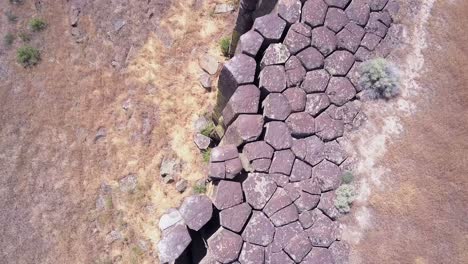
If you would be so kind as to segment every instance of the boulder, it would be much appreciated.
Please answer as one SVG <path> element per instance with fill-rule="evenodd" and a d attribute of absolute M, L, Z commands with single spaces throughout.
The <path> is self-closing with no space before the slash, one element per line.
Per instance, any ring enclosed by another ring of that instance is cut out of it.
<path fill-rule="evenodd" d="M 173 208 L 169 208 L 166 213 L 162 215 L 159 221 L 159 227 L 161 231 L 163 231 L 177 224 L 183 224 L 183 219 L 180 213 L 177 209 Z"/>
<path fill-rule="evenodd" d="M 200 133 L 198 133 L 195 135 L 194 142 L 199 149 L 202 150 L 207 150 L 211 143 L 211 138 L 204 135 Z"/>
<path fill-rule="evenodd" d="M 215 192 L 213 196 L 213 203 L 218 210 L 223 210 L 234 206 L 240 204 L 244 201 L 243 196 L 242 188 L 240 183 L 238 182 L 229 181 L 221 180 L 215 188 Z"/>
<path fill-rule="evenodd" d="M 216 5 L 214 11 L 215 14 L 220 14 L 233 12 L 235 9 L 235 8 L 232 4 L 222 3 Z"/>
<path fill-rule="evenodd" d="M 211 77 L 210 75 L 204 72 L 199 77 L 199 81 L 203 88 L 208 89 L 208 90 L 211 89 L 212 85 L 211 81 L 212 83 Z"/>
<path fill-rule="evenodd" d="M 270 199 L 275 192 L 277 187 L 275 182 L 268 176 L 255 173 L 250 173 L 247 178 L 242 184 L 242 188 L 244 192 L 246 200 L 254 209 L 259 210 L 263 209 L 266 204 Z"/>
<path fill-rule="evenodd" d="M 227 209 L 222 210 L 220 213 L 220 225 L 234 232 L 239 233 L 245 225 L 252 212 L 252 208 L 246 203 L 240 204 Z"/>
<path fill-rule="evenodd" d="M 178 224 L 168 229 L 164 233 L 162 238 L 159 242 L 157 246 L 159 255 L 159 259 L 161 263 L 172 262 L 176 260 L 185 250 L 191 242 L 191 237 L 186 226 L 182 224 Z"/>
<path fill-rule="evenodd" d="M 270 221 L 263 213 L 258 211 L 254 211 L 249 221 L 242 234 L 242 237 L 246 242 L 262 246 L 267 246 L 273 241 L 273 237 L 275 232 L 275 227 Z"/>
<path fill-rule="evenodd" d="M 183 179 L 182 179 L 178 181 L 177 182 L 175 185 L 176 190 L 180 193 L 182 193 L 187 189 L 188 185 L 188 184 L 187 180 Z"/>
<path fill-rule="evenodd" d="M 241 236 L 224 228 L 221 228 L 213 234 L 208 240 L 208 249 L 211 254 L 213 258 L 222 263 L 230 263 L 238 258 L 242 247 L 243 242 Z"/>
<path fill-rule="evenodd" d="M 199 59 L 199 63 L 200 67 L 208 73 L 208 74 L 213 75 L 218 71 L 219 63 L 217 59 L 213 56 L 208 54 L 203 54 Z"/>
<path fill-rule="evenodd" d="M 197 231 L 201 229 L 211 218 L 213 211 L 213 206 L 211 200 L 205 195 L 194 195 L 185 198 L 182 204 L 179 209 L 179 211 L 187 226 L 192 230 Z"/>

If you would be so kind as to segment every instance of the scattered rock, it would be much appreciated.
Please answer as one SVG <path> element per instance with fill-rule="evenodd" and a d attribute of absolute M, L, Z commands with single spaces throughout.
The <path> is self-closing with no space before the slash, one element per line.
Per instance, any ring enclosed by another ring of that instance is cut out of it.
<path fill-rule="evenodd" d="M 218 70 L 219 63 L 217 59 L 215 57 L 208 54 L 203 54 L 199 59 L 199 64 L 201 68 L 211 75 L 215 75 Z"/>
<path fill-rule="evenodd" d="M 220 14 L 232 12 L 236 9 L 235 8 L 233 5 L 225 3 L 221 3 L 216 5 L 214 11 L 215 14 Z"/>
<path fill-rule="evenodd" d="M 187 180 L 183 179 L 182 179 L 178 181 L 175 185 L 176 190 L 180 193 L 182 193 L 187 189 L 188 185 L 188 184 Z"/>
<path fill-rule="evenodd" d="M 199 77 L 199 81 L 203 88 L 207 89 L 208 90 L 212 88 L 211 77 L 210 75 L 206 73 L 202 73 Z"/>
<path fill-rule="evenodd" d="M 161 176 L 164 183 L 169 183 L 174 181 L 181 169 L 181 165 L 179 160 L 174 159 L 164 158 L 161 164 L 160 169 L 160 176 Z"/>
<path fill-rule="evenodd" d="M 107 135 L 107 129 L 104 127 L 99 127 L 97 131 L 94 139 L 94 143 L 96 143 L 101 140 L 105 138 Z"/>
<path fill-rule="evenodd" d="M 133 174 L 130 174 L 126 176 L 119 180 L 119 186 L 121 191 L 124 192 L 129 193 L 134 192 L 137 186 L 137 175 Z"/>
<path fill-rule="evenodd" d="M 167 210 L 167 212 L 163 215 L 162 215 L 159 221 L 159 227 L 161 231 L 163 231 L 179 223 L 183 223 L 183 219 L 180 213 L 177 209 L 171 208 Z"/>

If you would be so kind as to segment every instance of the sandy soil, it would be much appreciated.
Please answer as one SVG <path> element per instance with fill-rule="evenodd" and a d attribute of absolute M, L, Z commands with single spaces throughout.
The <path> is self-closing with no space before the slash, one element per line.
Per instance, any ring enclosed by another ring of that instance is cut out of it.
<path fill-rule="evenodd" d="M 468 58 L 466 26 L 468 22 L 468 1 L 436 1 L 425 25 L 420 14 L 427 8 L 421 7 L 419 1 L 411 1 L 405 15 L 408 28 L 408 48 L 394 58 L 406 71 L 405 78 L 407 89 L 403 91 L 403 100 L 390 103 L 391 111 L 385 107 L 375 110 L 382 102 L 369 104 L 375 111 L 370 110 L 370 124 L 361 131 L 365 138 L 354 135 L 355 147 L 363 159 L 359 165 L 361 192 L 353 213 L 345 219 L 347 231 L 345 238 L 353 244 L 352 263 L 468 263 L 468 223 L 466 219 L 468 199 L 468 76 Z M 418 69 L 418 74 L 412 74 L 410 69 Z"/>
<path fill-rule="evenodd" d="M 24 5 L 12 6 L 7 0 L 0 3 L 1 16 L 0 31 L 2 39 L 7 32 L 17 34 L 27 30 L 27 24 L 31 17 L 42 17 L 48 22 L 48 28 L 43 32 L 32 34 L 30 45 L 40 48 L 43 60 L 36 67 L 25 69 L 16 63 L 15 50 L 22 44 L 18 37 L 12 47 L 1 46 L 0 55 L 0 263 L 154 263 L 157 259 L 154 247 L 160 236 L 156 220 L 167 208 L 179 205 L 183 197 L 190 193 L 191 187 L 183 194 L 178 194 L 173 185 L 162 184 L 159 177 L 159 165 L 164 155 L 175 156 L 183 161 L 183 170 L 180 177 L 188 180 L 190 185 L 206 175 L 206 167 L 200 154 L 192 142 L 192 123 L 198 116 L 210 111 L 216 94 L 207 92 L 198 84 L 199 69 L 197 59 L 206 51 L 223 60 L 217 46 L 217 40 L 230 32 L 235 14 L 213 15 L 212 11 L 216 1 L 161 1 L 100 0 L 87 4 L 82 11 L 78 27 L 87 40 L 79 45 L 73 40 L 68 20 L 69 1 L 25 1 Z M 119 190 L 119 179 L 134 173 L 138 181 L 136 191 L 129 193 Z M 18 23 L 9 23 L 2 10 L 10 10 L 18 16 Z M 96 205 L 98 198 L 102 198 L 105 204 L 98 210 Z M 116 32 L 115 25 L 124 20 L 126 24 Z M 95 140 L 98 132 L 105 131 L 105 137 Z"/>

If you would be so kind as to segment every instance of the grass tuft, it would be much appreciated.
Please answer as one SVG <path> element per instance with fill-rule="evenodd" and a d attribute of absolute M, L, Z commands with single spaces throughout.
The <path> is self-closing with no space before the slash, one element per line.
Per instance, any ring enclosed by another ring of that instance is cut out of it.
<path fill-rule="evenodd" d="M 47 26 L 47 24 L 43 19 L 39 18 L 33 18 L 29 23 L 29 25 L 32 31 L 36 32 L 44 30 Z"/>
<path fill-rule="evenodd" d="M 225 37 L 221 39 L 219 43 L 221 51 L 223 55 L 223 56 L 227 57 L 229 56 L 229 52 L 231 43 L 231 41 L 230 37 Z"/>
<path fill-rule="evenodd" d="M 210 161 L 211 151 L 211 149 L 210 148 L 206 149 L 208 150 L 202 151 L 203 161 L 207 163 Z"/>
<path fill-rule="evenodd" d="M 37 64 L 40 60 L 40 51 L 37 49 L 30 46 L 22 46 L 24 47 L 20 47 L 17 51 L 17 58 L 18 62 L 24 66 L 24 67 L 33 66 Z"/>
<path fill-rule="evenodd" d="M 207 188 L 206 185 L 202 185 L 201 184 L 193 186 L 193 192 L 196 194 L 203 194 L 207 192 Z"/>

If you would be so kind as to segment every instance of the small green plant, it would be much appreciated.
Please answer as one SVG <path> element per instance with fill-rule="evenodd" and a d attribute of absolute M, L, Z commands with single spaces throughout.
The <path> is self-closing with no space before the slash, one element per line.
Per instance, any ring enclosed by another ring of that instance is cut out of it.
<path fill-rule="evenodd" d="M 18 18 L 16 15 L 14 15 L 11 11 L 7 11 L 6 13 L 5 11 L 5 14 L 9 22 L 14 23 L 16 23 Z"/>
<path fill-rule="evenodd" d="M 198 184 L 194 186 L 193 187 L 193 192 L 196 194 L 202 194 L 206 193 L 207 189 L 206 185 Z"/>
<path fill-rule="evenodd" d="M 46 22 L 43 19 L 39 18 L 33 18 L 29 23 L 29 25 L 32 31 L 36 32 L 44 30 L 47 26 Z"/>
<path fill-rule="evenodd" d="M 216 127 L 213 122 L 209 122 L 205 128 L 200 132 L 201 134 L 208 137 L 212 137 Z"/>
<path fill-rule="evenodd" d="M 221 39 L 219 44 L 220 46 L 221 51 L 223 55 L 223 56 L 228 57 L 229 55 L 229 53 L 231 41 L 230 37 L 225 37 Z"/>
<path fill-rule="evenodd" d="M 208 149 L 202 152 L 204 162 L 208 163 L 210 160 L 211 153 L 211 149 L 209 147 Z"/>
<path fill-rule="evenodd" d="M 31 39 L 31 38 L 30 34 L 29 34 L 25 32 L 21 32 L 20 34 L 19 32 L 19 37 L 24 43 L 25 41 L 25 43 L 30 41 Z"/>
<path fill-rule="evenodd" d="M 40 60 L 40 54 L 39 50 L 30 46 L 22 46 L 24 47 L 20 47 L 17 51 L 17 58 L 18 62 L 24 66 L 24 67 L 33 66 L 37 64 Z"/>
<path fill-rule="evenodd" d="M 4 41 L 5 45 L 10 46 L 12 45 L 15 39 L 15 36 L 11 33 L 7 33 L 4 38 Z"/>
<path fill-rule="evenodd" d="M 343 175 L 342 176 L 342 180 L 343 184 L 350 184 L 352 183 L 354 179 L 354 175 L 349 171 L 345 171 Z"/>
<path fill-rule="evenodd" d="M 372 97 L 377 98 L 391 99 L 399 94 L 399 72 L 397 68 L 393 64 L 382 58 L 376 58 L 363 63 L 360 69 L 360 85 L 365 89 L 369 89 L 372 93 Z"/>
<path fill-rule="evenodd" d="M 343 184 L 336 190 L 335 207 L 342 213 L 349 213 L 351 209 L 351 206 L 354 200 L 356 195 L 354 186 L 349 184 Z"/>

